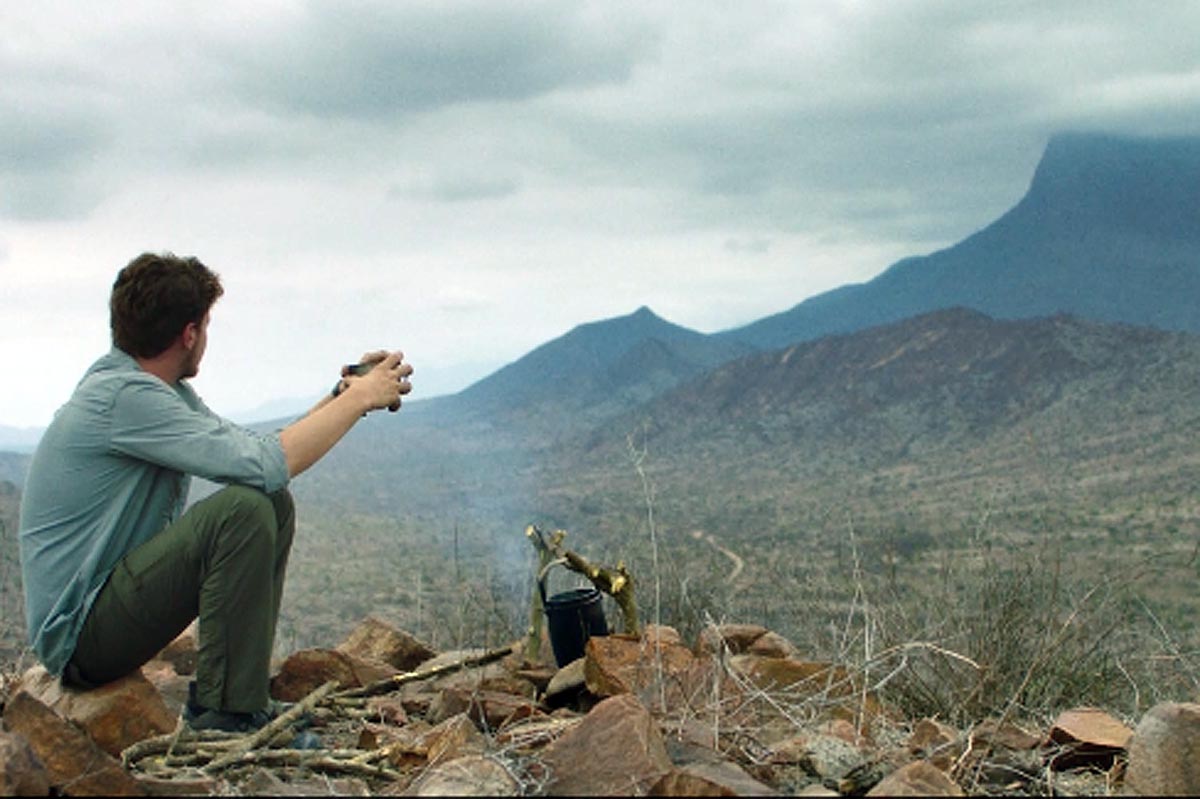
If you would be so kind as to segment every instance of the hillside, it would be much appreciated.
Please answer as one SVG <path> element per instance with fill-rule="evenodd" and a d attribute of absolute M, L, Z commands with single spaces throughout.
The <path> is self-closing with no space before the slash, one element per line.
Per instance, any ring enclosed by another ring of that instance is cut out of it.
<path fill-rule="evenodd" d="M 893 321 L 941 308 L 965 306 L 999 318 L 1023 318 L 1068 313 L 1087 318 L 1200 332 L 1200 310 L 1194 301 L 1200 290 L 1200 138 L 1133 139 L 1099 135 L 1058 135 L 1050 141 L 1025 196 L 998 220 L 954 246 L 927 256 L 905 258 L 868 283 L 846 286 L 809 299 L 784 312 L 721 334 L 723 338 L 767 349 Z"/>
<path fill-rule="evenodd" d="M 1121 325 L 1108 325 L 1065 316 L 1028 320 L 996 320 L 975 311 L 957 308 L 737 360 L 667 394 L 625 419 L 625 427 L 640 425 L 649 444 L 671 451 L 692 452 L 714 445 L 761 458 L 853 449 L 879 463 L 933 451 L 981 445 L 1019 430 L 1041 429 L 1044 436 L 1065 447 L 1068 430 L 1059 426 L 1061 417 L 1075 419 L 1070 428 L 1096 435 L 1116 429 L 1130 430 L 1143 413 L 1171 417 L 1185 427 L 1200 418 L 1200 409 L 1193 408 L 1200 385 L 1200 337 Z"/>
<path fill-rule="evenodd" d="M 636 405 L 716 366 L 752 351 L 751 347 L 736 342 L 724 341 L 665 321 L 644 306 L 630 315 L 580 325 L 441 403 L 445 412 L 465 412 L 494 421 L 518 418 L 537 422 L 540 430 L 548 433 L 547 423 L 565 426 L 601 418 Z"/>

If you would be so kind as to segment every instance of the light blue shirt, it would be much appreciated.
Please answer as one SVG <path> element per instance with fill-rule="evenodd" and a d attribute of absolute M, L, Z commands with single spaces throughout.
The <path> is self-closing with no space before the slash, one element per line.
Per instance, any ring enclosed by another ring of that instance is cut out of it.
<path fill-rule="evenodd" d="M 249 485 L 270 493 L 287 485 L 289 474 L 278 435 L 262 435 L 226 421 L 207 408 L 185 379 L 172 386 L 142 369 L 131 356 L 115 348 L 92 365 L 45 432 L 32 459 L 22 499 L 19 537 L 28 635 L 35 652 L 48 671 L 60 675 L 74 651 L 79 634 L 92 603 L 120 558 L 174 521 L 183 511 L 192 474 L 217 482 Z"/>

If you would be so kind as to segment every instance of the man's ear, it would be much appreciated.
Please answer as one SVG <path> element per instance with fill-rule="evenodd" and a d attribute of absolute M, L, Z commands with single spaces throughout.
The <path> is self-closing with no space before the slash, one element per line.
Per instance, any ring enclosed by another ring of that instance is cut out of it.
<path fill-rule="evenodd" d="M 189 322 L 182 331 L 181 336 L 181 342 L 185 350 L 190 352 L 195 346 L 199 336 L 199 327 L 197 323 L 193 322 Z"/>

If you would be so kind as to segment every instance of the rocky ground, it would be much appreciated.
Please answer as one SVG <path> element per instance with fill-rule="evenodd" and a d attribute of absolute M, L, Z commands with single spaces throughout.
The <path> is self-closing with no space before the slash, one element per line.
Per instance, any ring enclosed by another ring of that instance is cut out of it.
<path fill-rule="evenodd" d="M 190 733 L 177 721 L 196 659 L 194 632 L 188 631 L 136 675 L 88 693 L 68 691 L 38 666 L 6 685 L 0 734 L 0 793 L 22 795 L 628 795 L 1073 795 L 1199 793 L 1200 705 L 1165 704 L 1149 711 L 1134 731 L 1098 708 L 1065 711 L 1049 729 L 1030 729 L 1009 718 L 983 720 L 968 729 L 956 729 L 933 719 L 903 720 L 863 687 L 852 669 L 805 660 L 779 635 L 752 624 L 709 627 L 696 642 L 684 642 L 672 628 L 651 628 L 640 638 L 616 635 L 590 639 L 584 657 L 557 669 L 544 641 L 535 654 L 523 641 L 501 650 L 438 653 L 401 630 L 370 617 L 336 648 L 298 651 L 279 664 L 271 692 L 294 706 L 261 733 L 244 736 Z"/>

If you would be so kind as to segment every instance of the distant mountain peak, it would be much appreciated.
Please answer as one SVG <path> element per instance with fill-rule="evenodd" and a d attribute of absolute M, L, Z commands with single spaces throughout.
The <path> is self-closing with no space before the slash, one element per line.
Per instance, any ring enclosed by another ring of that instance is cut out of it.
<path fill-rule="evenodd" d="M 1134 232 L 1144 236 L 1200 240 L 1200 137 L 1133 137 L 1094 133 L 1063 133 L 1051 138 L 1037 167 L 1028 193 L 1017 208 L 1038 214 L 1042 225 L 1054 228 L 1070 226 L 1102 226 Z"/>
<path fill-rule="evenodd" d="M 719 335 L 769 350 L 835 333 L 846 333 L 957 305 L 972 308 L 999 319 L 1043 317 L 1065 312 L 1089 320 L 1122 322 L 1174 330 L 1200 331 L 1200 223 L 1200 137 L 1138 137 L 1091 133 L 1063 133 L 1049 140 L 1025 196 L 1003 216 L 960 242 L 930 255 L 902 259 L 869 282 L 842 287 L 808 299 L 791 309 Z"/>

